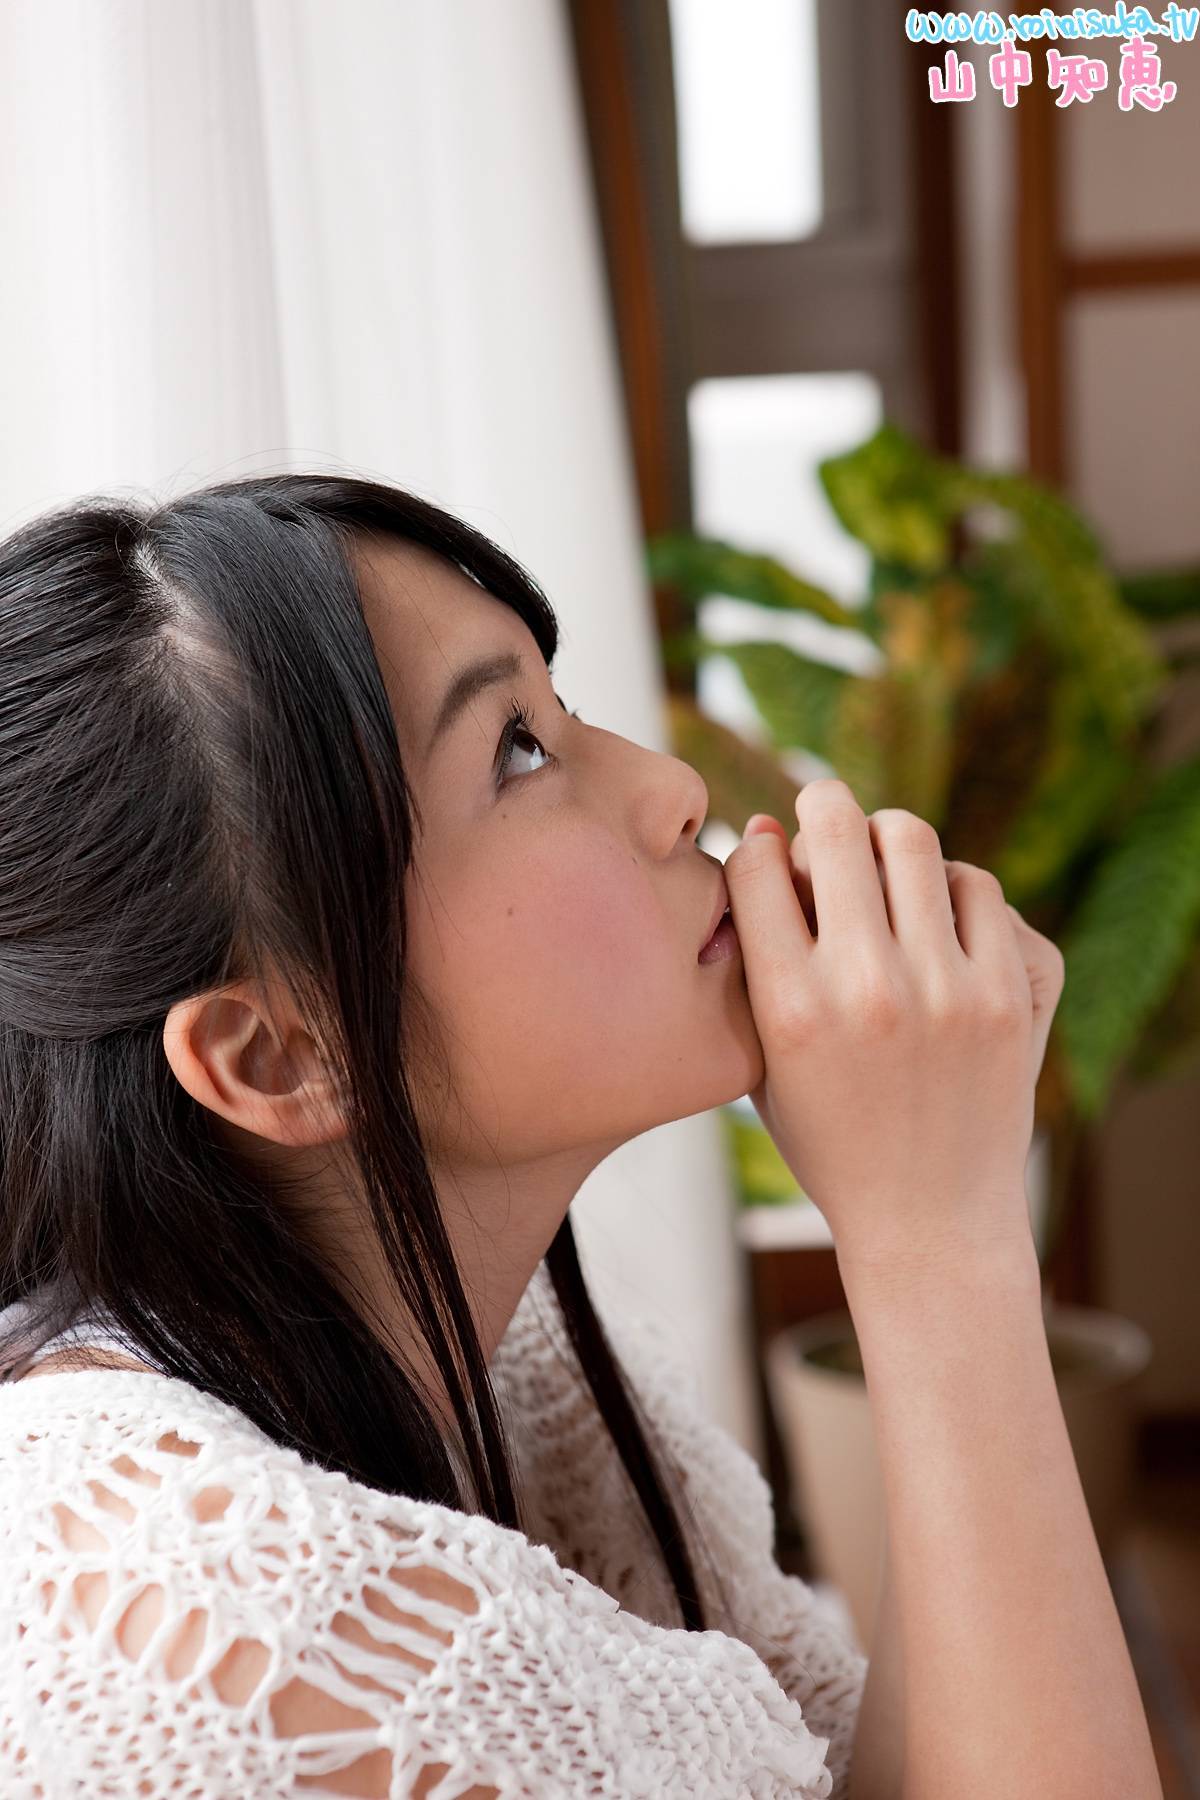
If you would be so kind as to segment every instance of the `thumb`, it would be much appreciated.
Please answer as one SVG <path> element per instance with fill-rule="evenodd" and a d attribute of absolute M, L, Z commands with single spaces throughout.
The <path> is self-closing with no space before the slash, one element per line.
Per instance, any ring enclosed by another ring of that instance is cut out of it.
<path fill-rule="evenodd" d="M 749 997 L 757 1018 L 768 1026 L 779 999 L 786 996 L 813 945 L 805 913 L 797 895 L 788 834 L 771 815 L 754 814 L 748 820 L 740 842 L 730 853 L 724 863 L 730 910 L 741 947 Z M 749 840 L 775 837 L 781 848 L 774 851 L 756 850 Z"/>

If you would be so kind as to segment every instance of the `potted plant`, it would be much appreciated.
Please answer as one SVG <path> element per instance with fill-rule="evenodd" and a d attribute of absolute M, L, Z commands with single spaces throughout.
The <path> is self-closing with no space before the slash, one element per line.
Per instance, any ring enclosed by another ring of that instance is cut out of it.
<path fill-rule="evenodd" d="M 738 833 L 751 811 L 769 812 L 793 829 L 795 783 L 780 758 L 802 750 L 849 783 L 864 811 L 902 805 L 935 824 L 946 855 L 993 869 L 1013 906 L 1063 949 L 1067 974 L 1036 1095 L 1035 1145 L 1044 1145 L 1046 1173 L 1035 1234 L 1044 1281 L 1048 1339 L 1070 1435 L 1102 1549 L 1116 1536 L 1131 1459 L 1130 1389 L 1152 1355 L 1149 1340 L 1132 1322 L 1092 1309 L 1056 1305 L 1051 1277 L 1073 1194 L 1092 1157 L 1094 1133 L 1118 1074 L 1147 1079 L 1184 1068 L 1200 1054 L 1200 756 L 1164 763 L 1162 720 L 1173 682 L 1188 653 L 1163 653 L 1149 627 L 1162 619 L 1200 618 L 1200 576 L 1186 573 L 1121 580 L 1108 567 L 1089 525 L 1059 496 L 1029 479 L 935 457 L 888 423 L 863 445 L 820 466 L 823 488 L 839 520 L 870 552 L 866 602 L 851 609 L 772 557 L 686 532 L 659 534 L 647 546 L 651 579 L 674 595 L 684 620 L 663 642 L 674 671 L 718 653 L 737 665 L 765 731 L 757 745 L 706 716 L 686 692 L 668 698 L 672 746 L 706 778 L 711 814 Z M 865 1643 L 871 1630 L 882 1506 L 866 1390 L 847 1311 L 786 1331 L 770 1345 L 768 1381 L 817 1565 L 843 1590 Z M 812 616 L 865 637 L 876 647 L 875 674 L 848 673 L 778 642 L 711 642 L 702 631 L 702 602 L 713 595 Z M 724 1113 L 743 1205 L 804 1199 L 751 1109 L 733 1106 Z"/>

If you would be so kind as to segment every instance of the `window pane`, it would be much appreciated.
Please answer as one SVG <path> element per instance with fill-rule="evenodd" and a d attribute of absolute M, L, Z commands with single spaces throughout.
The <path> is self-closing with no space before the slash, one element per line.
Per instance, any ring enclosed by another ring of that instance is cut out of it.
<path fill-rule="evenodd" d="M 881 390 L 869 374 L 838 372 L 705 379 L 693 385 L 688 398 L 693 510 L 696 531 L 779 557 L 800 574 L 852 605 L 864 598 L 869 559 L 865 548 L 841 528 L 816 475 L 818 462 L 860 444 L 878 428 L 883 415 Z"/>
<path fill-rule="evenodd" d="M 681 201 L 684 234 L 695 243 L 792 240 L 812 233 L 822 215 L 815 0 L 669 0 L 678 124 Z"/>
<path fill-rule="evenodd" d="M 1123 114 L 1111 97 L 1118 91 L 1122 46 L 1099 40 L 1088 44 L 1088 56 L 1102 59 L 1109 68 L 1109 105 L 1072 105 L 1055 113 L 1056 141 L 1062 172 L 1063 232 L 1069 250 L 1086 254 L 1191 246 L 1200 236 L 1200 182 L 1174 179 L 1175 172 L 1200 167 L 1200 108 L 1170 104 L 1155 115 L 1137 107 Z M 1164 79 L 1175 78 L 1182 57 L 1166 40 L 1157 47 Z"/>
<path fill-rule="evenodd" d="M 688 402 L 695 530 L 754 552 L 770 554 L 852 607 L 864 602 L 869 571 L 868 552 L 839 525 L 820 484 L 816 465 L 826 457 L 850 449 L 871 435 L 883 419 L 882 395 L 875 379 L 862 373 L 816 373 L 711 379 L 693 385 Z M 781 641 L 812 658 L 862 674 L 878 672 L 881 655 L 866 638 L 803 614 L 788 614 L 715 595 L 701 603 L 698 623 L 711 642 Z M 755 743 L 771 742 L 737 665 L 718 653 L 702 658 L 697 673 L 697 699 L 704 712 Z M 781 758 L 798 784 L 829 770 L 808 752 L 794 750 Z M 701 832 L 701 848 L 723 859 L 737 840 L 716 822 Z"/>
<path fill-rule="evenodd" d="M 1195 499 L 1200 480 L 1200 436 L 1194 380 L 1188 378 L 1200 337 L 1200 293 L 1187 289 L 1143 290 L 1078 295 L 1066 311 L 1068 427 L 1074 454 L 1074 496 L 1102 531 L 1110 555 L 1119 568 L 1144 569 L 1200 564 L 1200 522 Z"/>

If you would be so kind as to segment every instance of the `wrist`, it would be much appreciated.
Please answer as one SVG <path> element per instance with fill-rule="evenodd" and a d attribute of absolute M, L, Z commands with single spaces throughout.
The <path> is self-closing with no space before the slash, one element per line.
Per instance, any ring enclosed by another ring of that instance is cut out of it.
<path fill-rule="evenodd" d="M 839 1272 L 852 1309 L 856 1301 L 901 1295 L 921 1297 L 950 1289 L 960 1293 L 979 1286 L 988 1289 L 999 1283 L 1041 1298 L 1041 1271 L 1031 1227 L 1026 1219 L 1025 1229 L 1007 1229 L 985 1236 L 978 1233 L 948 1232 L 938 1237 L 925 1234 L 896 1243 L 880 1240 L 851 1247 L 835 1243 Z"/>

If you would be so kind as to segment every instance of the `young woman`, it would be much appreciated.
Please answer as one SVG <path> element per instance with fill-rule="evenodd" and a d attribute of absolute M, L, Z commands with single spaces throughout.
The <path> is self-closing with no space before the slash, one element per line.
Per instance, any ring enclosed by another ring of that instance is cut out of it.
<path fill-rule="evenodd" d="M 0 546 L 0 1751 L 5 1794 L 15 1796 L 720 1796 L 1150 1794 L 1154 1769 L 1134 1681 L 1070 1455 L 1046 1350 L 1023 1179 L 1036 1077 L 1062 981 L 1062 957 L 1018 918 L 988 874 L 942 861 L 933 829 L 904 812 L 863 815 L 842 782 L 813 782 L 798 797 L 796 838 L 764 819 L 722 867 L 696 846 L 708 796 L 695 770 L 579 719 L 553 685 L 556 621 L 530 576 L 470 527 L 404 492 L 355 479 L 285 474 L 211 486 L 153 510 L 92 499 L 31 522 Z M 568 1207 L 588 1172 L 630 1136 L 747 1093 L 831 1225 L 863 1349 L 888 1491 L 890 1560 L 871 1668 L 773 1559 L 769 1492 L 750 1458 L 703 1417 L 694 1389 L 649 1322 L 596 1316 L 577 1259 Z"/>

